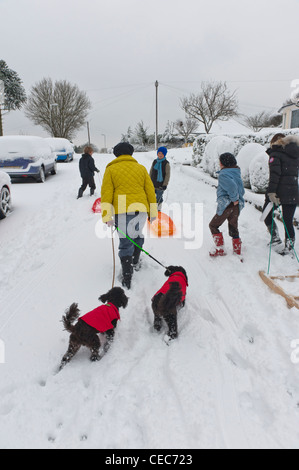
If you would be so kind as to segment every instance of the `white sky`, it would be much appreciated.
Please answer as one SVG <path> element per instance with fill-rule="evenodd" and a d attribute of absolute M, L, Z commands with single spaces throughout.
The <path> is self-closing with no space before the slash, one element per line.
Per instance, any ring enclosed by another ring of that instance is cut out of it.
<path fill-rule="evenodd" d="M 179 98 L 199 90 L 201 80 L 218 80 L 227 81 L 230 88 L 237 91 L 241 112 L 249 115 L 265 109 L 276 111 L 292 92 L 291 81 L 299 77 L 299 69 L 297 55 L 299 37 L 298 28 L 299 0 L 205 0 L 151 0 L 147 2 L 140 0 L 0 0 L 0 32 L 1 58 L 20 76 L 28 96 L 32 86 L 46 76 L 56 80 L 64 79 L 84 90 L 92 101 L 93 107 L 88 118 L 92 143 L 104 147 L 104 133 L 109 147 L 115 145 L 130 125 L 133 129 L 138 121 L 142 120 L 152 133 L 155 129 L 155 81 L 159 80 L 159 132 L 163 133 L 168 120 L 172 121 L 185 116 L 179 105 Z M 32 125 L 22 112 L 15 111 L 4 117 L 4 134 L 20 134 L 45 135 L 41 128 Z M 84 127 L 73 141 L 78 145 L 87 141 L 87 132 Z"/>

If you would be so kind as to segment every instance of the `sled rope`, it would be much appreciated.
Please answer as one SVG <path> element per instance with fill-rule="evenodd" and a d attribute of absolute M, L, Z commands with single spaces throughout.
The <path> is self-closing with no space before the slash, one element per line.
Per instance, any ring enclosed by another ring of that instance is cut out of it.
<path fill-rule="evenodd" d="M 128 236 L 116 225 L 115 226 L 116 230 L 117 230 L 121 233 L 130 241 L 136 246 L 143 252 L 152 259 L 156 262 L 161 266 L 166 269 L 168 268 L 166 267 L 160 262 L 150 254 L 142 248 Z"/>
<path fill-rule="evenodd" d="M 112 245 L 113 261 L 113 275 L 112 284 L 112 288 L 114 287 L 115 279 L 115 264 L 116 266 L 115 259 L 115 253 L 114 240 L 114 236 L 113 227 L 111 227 L 111 233 Z"/>
<path fill-rule="evenodd" d="M 291 246 L 293 251 L 294 251 L 296 258 L 299 264 L 299 260 L 296 252 L 291 238 L 288 231 L 283 217 L 282 212 L 279 206 L 278 205 L 278 209 L 280 213 L 285 229 L 285 230 L 290 241 Z"/>

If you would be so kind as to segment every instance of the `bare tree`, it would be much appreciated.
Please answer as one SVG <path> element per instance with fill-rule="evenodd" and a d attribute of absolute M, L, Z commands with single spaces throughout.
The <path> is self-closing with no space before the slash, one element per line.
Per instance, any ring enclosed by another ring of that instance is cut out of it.
<path fill-rule="evenodd" d="M 269 112 L 265 111 L 263 111 L 251 116 L 245 116 L 244 120 L 244 124 L 249 128 L 256 132 L 268 127 L 278 127 L 281 125 L 282 121 L 282 116 L 278 114 L 273 114 Z"/>
<path fill-rule="evenodd" d="M 234 92 L 232 93 L 228 90 L 226 82 L 203 82 L 201 86 L 201 93 L 197 94 L 192 94 L 188 97 L 181 98 L 181 107 L 185 112 L 188 117 L 196 120 L 203 124 L 206 132 L 209 133 L 214 122 L 218 120 L 225 121 L 232 117 L 236 116 L 238 113 L 238 103 Z"/>
<path fill-rule="evenodd" d="M 190 118 L 186 118 L 185 122 L 179 119 L 174 123 L 174 127 L 178 133 L 178 134 L 184 138 L 185 143 L 187 143 L 190 136 L 198 127 L 199 126 L 199 122 L 194 119 Z"/>
<path fill-rule="evenodd" d="M 266 120 L 269 119 L 269 115 L 270 114 L 265 111 L 263 111 L 251 116 L 245 116 L 244 120 L 244 124 L 249 128 L 256 132 L 257 132 L 266 127 L 265 124 Z"/>
<path fill-rule="evenodd" d="M 88 112 L 91 108 L 91 103 L 85 92 L 80 91 L 78 87 L 64 80 L 53 83 L 50 78 L 45 78 L 33 86 L 25 109 L 25 113 L 28 118 L 32 120 L 35 124 L 40 126 L 54 137 L 61 137 L 71 140 L 79 129 L 85 125 L 86 119 Z"/>

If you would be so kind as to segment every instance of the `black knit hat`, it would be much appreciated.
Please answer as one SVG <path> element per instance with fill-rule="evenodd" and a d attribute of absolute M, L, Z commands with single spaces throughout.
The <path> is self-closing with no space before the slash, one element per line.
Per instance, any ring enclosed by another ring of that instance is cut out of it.
<path fill-rule="evenodd" d="M 134 151 L 134 148 L 130 143 L 126 142 L 121 142 L 114 147 L 113 152 L 116 157 L 118 157 L 122 155 L 132 155 Z"/>
<path fill-rule="evenodd" d="M 224 153 L 219 156 L 220 161 L 224 167 L 234 167 L 237 165 L 237 161 L 233 154 L 229 153 Z"/>

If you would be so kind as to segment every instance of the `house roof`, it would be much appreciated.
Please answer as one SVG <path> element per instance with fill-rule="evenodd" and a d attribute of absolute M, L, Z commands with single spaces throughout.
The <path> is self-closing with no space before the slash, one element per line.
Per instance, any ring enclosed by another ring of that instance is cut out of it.
<path fill-rule="evenodd" d="M 295 107 L 299 108 L 299 102 L 298 104 L 292 103 L 288 103 L 290 104 L 287 104 L 281 107 L 278 111 L 279 113 L 283 110 L 287 108 Z"/>

